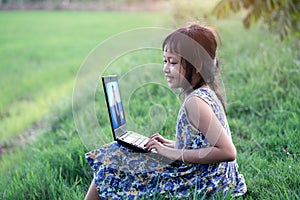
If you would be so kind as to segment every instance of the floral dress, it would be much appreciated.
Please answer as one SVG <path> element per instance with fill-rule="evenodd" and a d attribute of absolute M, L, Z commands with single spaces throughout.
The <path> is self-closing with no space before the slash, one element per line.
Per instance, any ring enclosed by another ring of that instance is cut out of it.
<path fill-rule="evenodd" d="M 120 145 L 116 141 L 106 145 L 85 154 L 88 162 L 94 171 L 94 182 L 99 195 L 103 199 L 131 199 L 152 198 L 157 194 L 162 195 L 166 198 L 190 198 L 195 194 L 210 196 L 219 193 L 226 194 L 230 191 L 233 196 L 239 196 L 245 194 L 247 189 L 243 175 L 238 173 L 238 166 L 236 161 L 230 162 L 223 162 L 216 164 L 189 164 L 178 161 L 173 165 L 164 163 L 146 154 L 133 152 L 132 150 Z M 176 128 L 176 141 L 175 148 L 180 149 L 197 149 L 211 146 L 202 133 L 193 126 L 188 120 L 186 112 L 183 104 L 179 111 Z M 229 136 L 231 136 L 227 120 L 222 105 L 212 90 L 205 88 L 201 88 L 192 92 L 190 95 L 194 95 L 204 100 L 212 109 Z"/>

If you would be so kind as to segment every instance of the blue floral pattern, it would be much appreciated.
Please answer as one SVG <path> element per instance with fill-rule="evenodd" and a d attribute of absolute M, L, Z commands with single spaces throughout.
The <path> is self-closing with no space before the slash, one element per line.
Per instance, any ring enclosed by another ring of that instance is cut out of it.
<path fill-rule="evenodd" d="M 161 194 L 167 197 L 188 198 L 193 195 L 195 191 L 199 194 L 213 195 L 220 192 L 226 194 L 230 191 L 233 196 L 239 196 L 245 194 L 247 189 L 243 175 L 238 173 L 238 166 L 236 161 L 230 162 L 223 162 L 216 164 L 187 164 L 178 161 L 177 166 L 162 163 L 146 154 L 136 153 L 129 149 L 120 145 L 116 142 L 113 142 L 85 154 L 87 160 L 94 171 L 94 181 L 98 192 L 101 199 L 139 199 L 143 197 L 152 197 L 156 194 Z M 189 149 L 195 149 L 209 147 L 210 145 L 202 133 L 194 127 L 188 120 L 184 106 L 182 106 L 178 115 L 176 130 L 176 141 L 175 148 L 180 149 L 184 148 Z M 220 122 L 226 130 L 228 135 L 231 136 L 225 113 L 220 102 L 212 90 L 200 88 L 189 94 L 197 96 L 210 105 Z"/>

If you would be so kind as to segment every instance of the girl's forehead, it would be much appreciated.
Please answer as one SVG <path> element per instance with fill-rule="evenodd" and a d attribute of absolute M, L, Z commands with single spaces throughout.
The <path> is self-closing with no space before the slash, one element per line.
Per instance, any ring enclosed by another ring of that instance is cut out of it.
<path fill-rule="evenodd" d="M 178 54 L 173 52 L 169 49 L 165 48 L 164 51 L 164 55 L 165 57 L 180 58 L 180 54 L 179 56 Z"/>

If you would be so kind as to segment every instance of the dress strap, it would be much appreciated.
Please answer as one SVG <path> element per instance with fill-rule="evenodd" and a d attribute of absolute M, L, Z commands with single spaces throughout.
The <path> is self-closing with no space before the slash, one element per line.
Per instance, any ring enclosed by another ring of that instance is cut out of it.
<path fill-rule="evenodd" d="M 196 96 L 200 98 L 206 102 L 207 104 L 211 106 L 213 102 L 212 95 L 212 90 L 208 88 L 199 88 L 195 90 L 190 93 L 185 99 L 183 103 L 185 104 L 188 99 L 193 96 Z"/>

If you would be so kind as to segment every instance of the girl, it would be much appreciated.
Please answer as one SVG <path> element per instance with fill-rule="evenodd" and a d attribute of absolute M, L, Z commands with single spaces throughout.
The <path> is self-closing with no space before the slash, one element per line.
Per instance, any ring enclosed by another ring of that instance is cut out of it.
<path fill-rule="evenodd" d="M 188 198 L 194 194 L 211 196 L 220 193 L 225 195 L 230 192 L 234 196 L 239 196 L 245 194 L 247 190 L 244 178 L 238 171 L 238 166 L 235 160 L 236 156 L 236 150 L 232 140 L 225 113 L 225 108 L 223 98 L 219 93 L 215 78 L 219 68 L 216 56 L 217 43 L 214 31 L 209 28 L 195 24 L 181 28 L 168 35 L 162 45 L 164 54 L 164 72 L 169 88 L 181 88 L 185 98 L 179 111 L 176 129 L 176 141 L 166 139 L 159 134 L 154 134 L 145 146 L 149 150 L 176 161 L 176 165 L 164 164 L 150 157 L 136 153 L 114 142 L 86 154 L 87 160 L 95 171 L 94 179 L 87 194 L 85 199 L 105 199 L 109 198 L 124 199 L 138 199 L 144 197 L 154 198 L 152 195 L 161 194 L 165 197 Z"/>

